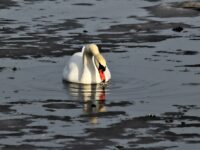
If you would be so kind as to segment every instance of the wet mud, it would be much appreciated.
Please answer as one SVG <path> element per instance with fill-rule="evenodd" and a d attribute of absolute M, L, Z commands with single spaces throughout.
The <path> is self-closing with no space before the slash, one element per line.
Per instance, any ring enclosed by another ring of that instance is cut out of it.
<path fill-rule="evenodd" d="M 200 143 L 200 123 L 199 80 L 200 68 L 199 55 L 200 51 L 199 46 L 200 25 L 199 21 L 199 2 L 177 0 L 173 1 L 156 0 L 114 1 L 97 0 L 84 2 L 68 0 L 49 0 L 45 1 L 39 0 L 25 0 L 21 1 L 7 0 L 1 0 L 0 5 L 0 115 L 0 149 L 5 150 L 20 149 L 54 149 L 58 150 L 67 149 L 79 150 L 80 149 L 96 150 L 104 149 L 117 150 L 122 149 L 151 150 L 178 149 L 182 150 L 193 149 L 199 149 Z M 106 86 L 96 85 L 82 85 L 64 82 L 62 78 L 62 70 L 72 54 L 80 51 L 82 46 L 88 43 L 97 43 L 109 66 L 113 78 Z"/>

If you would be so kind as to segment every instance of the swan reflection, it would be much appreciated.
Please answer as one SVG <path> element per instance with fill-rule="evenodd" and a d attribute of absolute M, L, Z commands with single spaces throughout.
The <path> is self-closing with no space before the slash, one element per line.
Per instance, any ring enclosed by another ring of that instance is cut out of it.
<path fill-rule="evenodd" d="M 79 100 L 83 100 L 83 112 L 87 115 L 91 116 L 90 121 L 95 124 L 96 123 L 98 122 L 98 118 L 94 115 L 97 113 L 104 112 L 106 112 L 106 108 L 104 104 L 106 99 L 106 91 L 105 86 L 103 86 L 100 84 L 93 84 L 89 85 L 83 84 L 70 83 L 66 83 L 66 86 L 70 95 L 72 99 Z"/>

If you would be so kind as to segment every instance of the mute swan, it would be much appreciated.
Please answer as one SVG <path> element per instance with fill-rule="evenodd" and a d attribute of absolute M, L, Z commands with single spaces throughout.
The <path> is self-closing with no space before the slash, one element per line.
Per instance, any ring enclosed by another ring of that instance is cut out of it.
<path fill-rule="evenodd" d="M 79 52 L 75 53 L 70 59 L 68 63 L 65 67 L 63 71 L 63 79 L 70 82 L 85 84 L 95 84 L 108 81 L 111 79 L 111 75 L 107 65 L 106 62 L 105 58 L 101 55 L 98 48 L 96 44 L 90 44 L 83 46 L 83 47 L 81 52 Z"/>

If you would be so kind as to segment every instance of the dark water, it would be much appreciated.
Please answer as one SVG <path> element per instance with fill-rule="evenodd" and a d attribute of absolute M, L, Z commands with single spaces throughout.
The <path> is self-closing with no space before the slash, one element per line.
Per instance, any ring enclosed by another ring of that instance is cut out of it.
<path fill-rule="evenodd" d="M 13 149 L 98 149 L 136 149 L 140 150 L 151 149 L 178 149 L 182 150 L 193 149 L 199 149 L 200 143 L 200 93 L 200 62 L 199 58 L 200 22 L 198 3 L 192 7 L 186 7 L 182 0 L 136 0 L 132 1 L 128 0 L 120 1 L 108 0 L 84 1 L 84 2 L 68 0 L 24 0 L 18 1 L 9 0 L 0 2 L 0 112 L 1 119 L 0 130 L 0 146 L 2 150 Z M 98 85 L 81 85 L 62 82 L 62 70 L 71 55 L 75 52 L 80 51 L 82 46 L 88 43 L 97 43 L 108 62 L 112 77 L 111 81 L 105 88 Z"/>

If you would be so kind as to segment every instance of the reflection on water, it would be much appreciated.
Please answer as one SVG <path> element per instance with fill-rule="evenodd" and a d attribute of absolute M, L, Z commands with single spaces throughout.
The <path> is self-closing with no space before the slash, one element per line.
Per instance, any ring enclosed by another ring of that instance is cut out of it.
<path fill-rule="evenodd" d="M 67 83 L 65 84 L 71 97 L 74 99 L 78 100 L 83 99 L 85 103 L 86 102 L 92 100 L 101 101 L 105 100 L 105 88 L 107 87 L 104 87 L 99 84 L 86 85 L 82 84 L 72 83 Z"/>
<path fill-rule="evenodd" d="M 72 99 L 79 100 L 83 101 L 83 112 L 88 115 L 92 117 L 90 117 L 90 122 L 95 124 L 96 123 L 98 122 L 98 118 L 95 114 L 103 112 L 106 112 L 105 102 L 106 98 L 106 86 L 99 84 L 94 84 L 90 85 L 73 83 L 66 83 L 65 81 L 65 85 L 68 93 L 71 97 Z"/>

